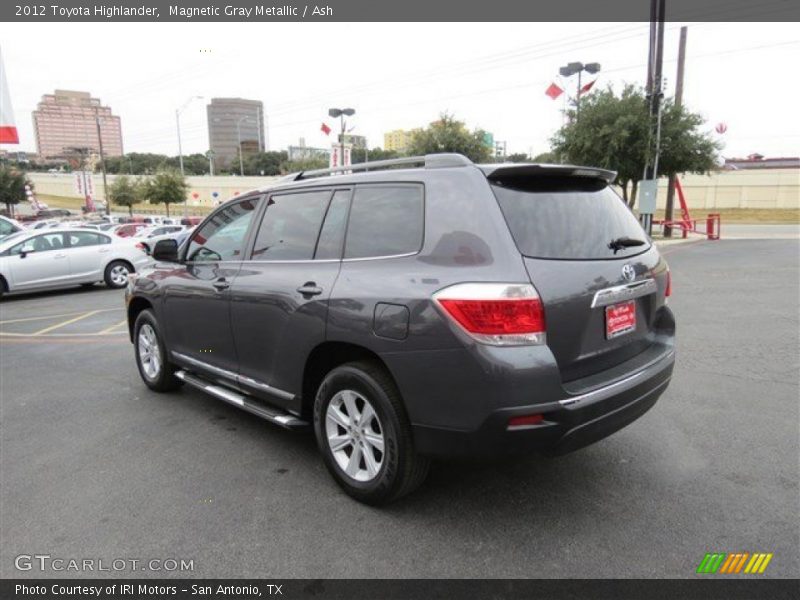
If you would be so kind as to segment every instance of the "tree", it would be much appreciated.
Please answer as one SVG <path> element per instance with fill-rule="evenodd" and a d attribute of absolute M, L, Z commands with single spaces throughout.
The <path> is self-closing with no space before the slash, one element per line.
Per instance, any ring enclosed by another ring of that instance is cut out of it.
<path fill-rule="evenodd" d="M 161 170 L 151 177 L 145 180 L 143 186 L 143 194 L 149 203 L 154 204 L 166 204 L 166 215 L 169 216 L 169 205 L 175 203 L 180 203 L 186 201 L 186 197 L 188 190 L 188 185 L 184 177 L 177 170 Z"/>
<path fill-rule="evenodd" d="M 413 135 L 409 151 L 413 155 L 423 155 L 433 153 L 444 153 L 451 152 L 463 154 L 475 162 L 489 162 L 493 149 L 486 145 L 486 132 L 480 129 L 476 129 L 472 132 L 468 131 L 464 122 L 458 121 L 453 116 L 446 113 L 442 113 L 439 120 L 434 122 L 428 127 L 417 132 Z"/>
<path fill-rule="evenodd" d="M 244 166 L 245 174 L 272 176 L 281 175 L 281 165 L 289 160 L 287 151 L 271 151 L 269 152 L 261 152 L 246 156 L 244 160 Z"/>
<path fill-rule="evenodd" d="M 116 205 L 127 207 L 131 216 L 133 213 L 132 208 L 134 204 L 138 202 L 144 191 L 140 182 L 136 181 L 125 175 L 118 175 L 109 188 L 109 197 L 111 202 Z"/>
<path fill-rule="evenodd" d="M 581 100 L 580 119 L 576 118 L 575 111 L 569 111 L 570 122 L 561 128 L 551 140 L 553 152 L 569 163 L 599 167 L 617 171 L 617 183 L 621 186 L 625 200 L 631 207 L 635 204 L 638 181 L 642 178 L 651 147 L 650 140 L 650 117 L 646 98 L 641 88 L 628 84 L 618 97 L 610 87 L 586 96 Z M 671 98 L 663 102 L 661 128 L 661 148 L 657 176 L 666 176 L 685 172 L 706 173 L 714 168 L 720 145 L 698 129 L 705 122 L 702 117 L 674 104 Z"/>
<path fill-rule="evenodd" d="M 319 157 L 311 157 L 304 159 L 284 162 L 281 166 L 281 173 L 283 174 L 327 168 L 329 165 L 329 159 L 323 155 Z"/>
<path fill-rule="evenodd" d="M 398 152 L 391 150 L 384 150 L 380 148 L 375 148 L 371 149 L 367 152 L 364 148 L 353 148 L 351 152 L 351 158 L 352 164 L 355 164 L 367 162 L 367 158 L 371 162 L 396 158 L 400 156 Z"/>
<path fill-rule="evenodd" d="M 560 161 L 556 153 L 552 152 L 543 152 L 533 157 L 532 162 L 542 164 L 560 164 Z"/>
<path fill-rule="evenodd" d="M 506 157 L 507 162 L 518 163 L 532 162 L 528 154 L 522 153 L 513 153 Z"/>
<path fill-rule="evenodd" d="M 0 201 L 6 205 L 6 211 L 11 215 L 11 206 L 19 204 L 27 199 L 25 188 L 25 184 L 32 185 L 27 180 L 24 172 L 5 166 L 0 166 Z"/>

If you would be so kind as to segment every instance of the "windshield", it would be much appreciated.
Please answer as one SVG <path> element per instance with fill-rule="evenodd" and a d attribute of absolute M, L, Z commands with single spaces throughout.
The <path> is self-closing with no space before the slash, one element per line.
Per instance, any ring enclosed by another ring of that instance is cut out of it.
<path fill-rule="evenodd" d="M 490 182 L 516 244 L 523 255 L 536 258 L 583 260 L 625 258 L 642 252 L 650 248 L 650 241 L 633 214 L 615 192 L 609 188 L 605 181 L 589 178 L 565 177 L 529 177 Z M 618 248 L 612 242 L 621 238 L 640 240 L 643 244 Z"/>

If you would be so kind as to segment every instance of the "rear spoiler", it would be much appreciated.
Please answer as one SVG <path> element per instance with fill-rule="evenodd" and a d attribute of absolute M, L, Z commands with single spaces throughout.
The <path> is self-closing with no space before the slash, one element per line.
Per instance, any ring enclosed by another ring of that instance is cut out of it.
<path fill-rule="evenodd" d="M 536 164 L 483 164 L 478 166 L 489 180 L 501 180 L 507 178 L 524 177 L 563 176 L 585 177 L 603 180 L 610 184 L 616 179 L 617 172 L 599 168 L 570 165 Z"/>

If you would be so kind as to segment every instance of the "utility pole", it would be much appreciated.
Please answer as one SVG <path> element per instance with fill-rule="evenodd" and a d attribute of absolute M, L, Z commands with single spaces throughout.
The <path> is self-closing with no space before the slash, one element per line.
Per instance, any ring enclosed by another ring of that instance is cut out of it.
<path fill-rule="evenodd" d="M 682 104 L 685 65 L 686 47 L 688 28 L 682 25 L 680 32 L 677 72 L 674 104 L 676 108 L 680 108 Z M 669 178 L 665 210 L 665 221 L 669 222 L 673 220 L 674 212 L 674 201 L 676 181 L 676 175 L 672 174 Z M 671 225 L 664 225 L 664 237 L 672 237 L 672 229 Z"/>
<path fill-rule="evenodd" d="M 661 105 L 662 95 L 663 49 L 664 36 L 665 0 L 651 0 L 650 44 L 649 49 L 647 92 L 649 107 L 649 130 L 646 159 L 643 180 L 653 182 L 657 180 L 657 172 L 660 147 Z M 640 199 L 640 216 L 641 222 L 649 236 L 652 232 L 652 222 L 654 207 L 648 207 L 644 210 Z M 653 195 L 657 185 L 653 184 Z"/>
<path fill-rule="evenodd" d="M 106 215 L 110 215 L 110 201 L 107 192 L 107 177 L 104 152 L 100 121 L 99 115 L 97 107 L 95 107 L 95 116 L 99 147 L 100 158 L 102 166 L 103 186 L 103 195 L 106 206 Z"/>

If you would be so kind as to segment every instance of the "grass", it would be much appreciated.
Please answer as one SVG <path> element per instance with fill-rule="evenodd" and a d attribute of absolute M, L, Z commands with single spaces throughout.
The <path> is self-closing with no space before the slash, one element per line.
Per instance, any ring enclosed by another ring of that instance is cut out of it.
<path fill-rule="evenodd" d="M 42 194 L 37 194 L 37 199 L 42 202 L 46 203 L 50 208 L 65 208 L 80 214 L 81 207 L 85 204 L 82 198 L 57 196 Z M 146 203 L 140 203 L 133 206 L 133 214 L 157 214 L 161 215 L 166 214 L 165 206 Z M 203 206 L 190 206 L 188 211 L 190 215 L 205 215 L 209 213 L 212 208 Z M 170 204 L 170 216 L 183 216 L 183 205 Z M 112 211 L 117 212 L 126 212 L 128 208 L 119 206 L 112 205 Z"/>

